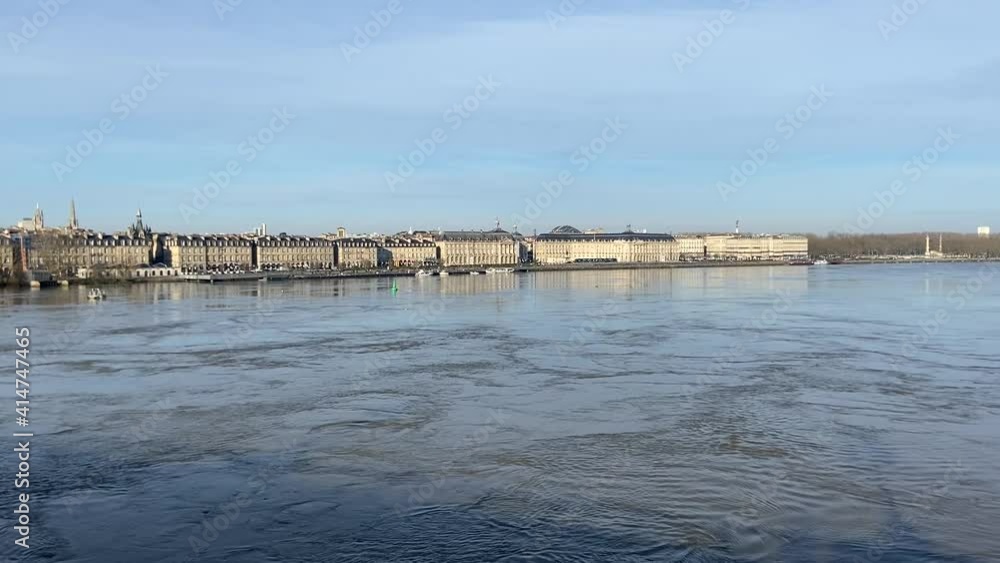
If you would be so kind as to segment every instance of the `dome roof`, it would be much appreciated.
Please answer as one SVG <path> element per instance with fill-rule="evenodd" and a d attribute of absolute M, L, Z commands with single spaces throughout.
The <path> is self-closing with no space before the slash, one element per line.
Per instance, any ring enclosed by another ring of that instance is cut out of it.
<path fill-rule="evenodd" d="M 551 231 L 551 233 L 556 234 L 582 234 L 582 232 L 574 227 L 567 225 L 558 226 Z"/>

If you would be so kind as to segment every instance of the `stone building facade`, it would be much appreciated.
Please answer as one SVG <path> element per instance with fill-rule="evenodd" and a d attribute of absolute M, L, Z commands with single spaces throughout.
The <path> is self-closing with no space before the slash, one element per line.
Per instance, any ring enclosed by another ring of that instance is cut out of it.
<path fill-rule="evenodd" d="M 801 235 L 782 235 L 774 237 L 776 241 L 772 251 L 774 255 L 786 260 L 797 259 L 807 259 L 809 256 L 809 244 L 808 237 Z"/>
<path fill-rule="evenodd" d="M 251 239 L 237 235 L 183 235 L 171 234 L 165 236 L 162 242 L 164 263 L 185 272 L 200 272 L 211 269 L 236 268 L 246 270 L 252 269 L 254 244 Z"/>
<path fill-rule="evenodd" d="M 93 272 L 100 269 L 129 271 L 137 267 L 149 265 L 153 249 L 153 237 L 124 234 L 85 233 L 68 234 L 60 232 L 47 231 L 32 234 L 26 247 L 29 268 L 48 271 L 57 276 L 74 275 L 82 268 Z"/>
<path fill-rule="evenodd" d="M 253 263 L 255 267 L 265 269 L 282 267 L 290 269 L 332 269 L 335 264 L 335 244 L 332 240 L 316 237 L 287 235 L 267 236 L 257 237 L 254 241 L 254 256 Z"/>
<path fill-rule="evenodd" d="M 434 235 L 434 241 L 438 249 L 438 256 L 441 266 L 514 266 L 520 263 L 523 252 L 519 237 L 498 228 L 491 231 L 443 231 Z"/>
<path fill-rule="evenodd" d="M 681 235 L 676 237 L 679 245 L 679 256 L 682 261 L 704 260 L 706 256 L 706 242 L 704 236 L 696 235 Z"/>
<path fill-rule="evenodd" d="M 806 236 L 790 235 L 750 235 L 722 234 L 722 235 L 705 235 L 706 257 L 713 260 L 750 261 L 803 259 L 808 257 L 808 240 Z"/>
<path fill-rule="evenodd" d="M 335 241 L 336 245 L 336 263 L 338 268 L 345 269 L 372 269 L 378 267 L 378 257 L 379 245 L 375 240 L 366 238 L 340 238 Z"/>
<path fill-rule="evenodd" d="M 16 268 L 16 261 L 18 253 L 15 250 L 15 243 L 10 237 L 0 234 L 0 277 L 8 277 Z"/>
<path fill-rule="evenodd" d="M 536 236 L 533 247 L 534 262 L 545 265 L 596 262 L 641 263 L 658 263 L 675 262 L 679 260 L 680 246 L 672 235 L 661 233 L 640 233 L 628 231 L 617 233 L 607 233 L 601 232 L 585 233 L 569 226 L 561 226 L 548 233 Z"/>
<path fill-rule="evenodd" d="M 387 266 L 393 268 L 413 268 L 434 267 L 438 262 L 438 253 L 437 246 L 432 239 L 409 235 L 399 235 L 392 237 L 386 237 L 381 243 L 379 250 L 379 266 Z"/>

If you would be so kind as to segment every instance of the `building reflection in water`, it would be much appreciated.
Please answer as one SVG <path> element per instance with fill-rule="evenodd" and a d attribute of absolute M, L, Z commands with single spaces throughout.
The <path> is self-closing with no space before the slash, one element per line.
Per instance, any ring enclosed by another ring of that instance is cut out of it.
<path fill-rule="evenodd" d="M 533 289 L 540 290 L 598 291 L 626 296 L 653 293 L 668 295 L 681 298 L 721 297 L 748 294 L 772 293 L 779 290 L 794 293 L 803 293 L 808 290 L 810 277 L 809 267 L 709 267 L 705 268 L 689 268 L 556 272 L 538 272 L 532 277 Z"/>
<path fill-rule="evenodd" d="M 811 281 L 823 280 L 822 268 L 763 266 L 759 267 L 728 267 L 555 271 L 470 276 L 466 275 L 436 276 L 425 278 L 395 277 L 398 295 L 415 294 L 422 296 L 454 296 L 527 291 L 580 293 L 585 296 L 629 297 L 639 295 L 656 294 L 680 298 L 702 298 L 752 296 L 777 292 L 805 293 Z M 151 302 L 207 299 L 206 305 L 218 301 L 252 299 L 262 301 L 297 299 L 371 296 L 373 305 L 392 293 L 393 278 L 347 278 L 334 279 L 204 284 L 192 283 L 147 283 L 124 286 L 108 286 L 107 290 L 112 298 Z M 75 286 L 62 291 L 3 292 L 11 303 L 24 302 L 50 303 L 85 302 L 87 287 Z"/>

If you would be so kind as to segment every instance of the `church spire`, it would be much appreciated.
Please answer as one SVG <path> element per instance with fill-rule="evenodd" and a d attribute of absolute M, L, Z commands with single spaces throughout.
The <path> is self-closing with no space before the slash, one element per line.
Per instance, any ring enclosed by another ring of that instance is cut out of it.
<path fill-rule="evenodd" d="M 36 208 L 33 219 L 33 226 L 36 231 L 40 231 L 44 229 L 44 215 L 38 203 L 36 203 Z"/>
<path fill-rule="evenodd" d="M 151 236 L 152 233 L 151 228 L 145 225 L 142 218 L 141 208 L 137 208 L 136 217 L 134 224 L 128 228 L 128 234 L 133 237 L 146 237 Z"/>
<path fill-rule="evenodd" d="M 75 201 L 71 197 L 70 207 L 68 229 L 71 231 L 75 231 L 79 229 L 79 225 L 75 208 Z"/>

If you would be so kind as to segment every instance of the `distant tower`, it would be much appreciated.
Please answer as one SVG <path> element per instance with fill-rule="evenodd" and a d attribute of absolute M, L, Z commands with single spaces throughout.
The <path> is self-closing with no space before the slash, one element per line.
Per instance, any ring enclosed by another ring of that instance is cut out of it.
<path fill-rule="evenodd" d="M 496 217 L 495 224 L 496 222 L 496 230 L 499 231 L 501 230 L 501 222 L 499 218 L 500 217 Z"/>
<path fill-rule="evenodd" d="M 930 235 L 928 234 L 926 235 L 925 256 L 929 256 L 931 255 L 930 244 Z"/>
<path fill-rule="evenodd" d="M 737 219 L 736 224 L 735 234 L 738 235 L 740 234 L 740 221 L 741 220 Z"/>
<path fill-rule="evenodd" d="M 943 255 L 943 234 L 939 234 L 939 248 L 938 252 Z"/>
<path fill-rule="evenodd" d="M 68 230 L 73 231 L 79 230 L 79 226 L 76 213 L 75 206 L 75 201 L 71 198 L 68 227 Z"/>
<path fill-rule="evenodd" d="M 347 236 L 347 232 L 345 227 L 342 226 L 337 228 L 337 238 L 346 238 Z"/>
<path fill-rule="evenodd" d="M 33 219 L 33 226 L 35 231 L 40 231 L 44 229 L 44 216 L 43 212 L 40 207 L 36 202 L 36 208 Z"/>
<path fill-rule="evenodd" d="M 137 208 L 136 219 L 133 225 L 130 226 L 127 230 L 128 236 L 135 238 L 145 238 L 151 236 L 152 232 L 150 227 L 144 225 L 141 212 L 141 208 Z"/>

